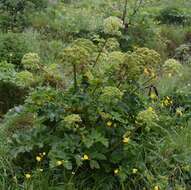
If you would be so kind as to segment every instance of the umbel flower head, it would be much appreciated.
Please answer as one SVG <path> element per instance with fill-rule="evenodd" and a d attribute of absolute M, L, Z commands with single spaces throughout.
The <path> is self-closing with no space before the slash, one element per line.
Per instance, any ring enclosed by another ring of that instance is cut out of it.
<path fill-rule="evenodd" d="M 122 98 L 123 94 L 123 92 L 119 91 L 121 90 L 116 87 L 108 86 L 109 87 L 105 87 L 102 91 L 102 93 L 100 97 L 101 101 L 106 102 L 116 102 Z"/>
<path fill-rule="evenodd" d="M 139 113 L 137 117 L 137 119 L 138 123 L 143 124 L 145 124 L 150 127 L 151 126 L 155 124 L 155 122 L 159 120 L 158 117 L 158 116 L 155 111 L 152 107 L 151 107 L 147 108 L 147 109 L 140 112 Z"/>
<path fill-rule="evenodd" d="M 140 74 L 141 74 L 142 60 L 140 56 L 135 53 L 126 53 L 125 58 L 124 64 L 125 63 L 127 67 L 127 79 L 130 80 L 137 80 L 135 79 L 139 78 Z"/>
<path fill-rule="evenodd" d="M 125 54 L 119 51 L 114 51 L 108 54 L 108 60 L 109 64 L 108 65 L 113 68 L 113 67 L 117 67 L 122 64 L 124 63 Z"/>
<path fill-rule="evenodd" d="M 60 65 L 56 64 L 50 64 L 51 65 L 47 65 L 45 68 L 44 76 L 46 80 L 47 79 L 48 80 L 52 78 L 52 77 L 58 81 L 61 81 L 63 79 L 63 75 L 61 71 L 62 71 Z"/>
<path fill-rule="evenodd" d="M 64 119 L 65 122 L 69 124 L 73 124 L 81 122 L 81 119 L 79 115 L 77 114 L 73 114 L 66 116 Z"/>
<path fill-rule="evenodd" d="M 76 45 L 72 45 L 72 46 L 65 48 L 64 51 L 61 56 L 61 60 L 63 64 L 69 63 L 73 65 L 85 65 L 89 62 L 90 56 L 87 50 L 83 47 Z"/>
<path fill-rule="evenodd" d="M 123 24 L 122 20 L 117 17 L 113 16 L 111 16 L 109 17 L 104 20 L 104 32 L 109 35 L 114 35 L 118 36 L 121 35 L 120 29 L 123 28 Z"/>
<path fill-rule="evenodd" d="M 37 53 L 28 53 L 24 55 L 21 62 L 23 65 L 25 69 L 29 70 L 34 71 L 39 69 L 40 59 L 40 58 Z"/>
<path fill-rule="evenodd" d="M 105 48 L 106 48 L 108 52 L 119 51 L 120 49 L 120 45 L 117 39 L 112 37 L 113 38 L 109 38 L 107 41 Z"/>
<path fill-rule="evenodd" d="M 149 68 L 154 68 L 158 66 L 160 64 L 161 60 L 160 54 L 158 53 L 154 50 L 146 48 L 136 48 L 134 52 L 136 55 L 140 56 L 140 57 L 143 62 L 143 66 L 147 66 Z"/>
<path fill-rule="evenodd" d="M 180 63 L 180 62 L 174 59 L 170 59 L 166 60 L 163 66 L 164 72 L 169 74 L 170 73 L 172 75 L 176 74 L 180 74 L 183 68 L 183 67 Z"/>
<path fill-rule="evenodd" d="M 98 50 L 97 49 L 97 48 L 91 40 L 83 38 L 79 38 L 72 43 L 72 44 L 77 46 L 82 47 L 86 50 L 89 52 L 87 53 L 93 53 Z"/>
<path fill-rule="evenodd" d="M 16 78 L 18 85 L 23 87 L 32 85 L 35 81 L 34 77 L 32 73 L 28 71 L 20 71 L 22 72 L 18 72 L 16 75 Z"/>
<path fill-rule="evenodd" d="M 136 80 L 141 76 L 142 70 L 143 61 L 141 57 L 142 56 L 140 56 L 133 52 L 132 54 L 131 52 L 123 53 L 118 51 L 114 51 L 114 52 L 109 53 L 108 59 L 107 61 L 108 63 L 105 68 L 106 68 L 106 72 L 112 73 L 112 77 L 110 77 L 111 80 L 111 78 L 115 81 L 129 81 Z"/>

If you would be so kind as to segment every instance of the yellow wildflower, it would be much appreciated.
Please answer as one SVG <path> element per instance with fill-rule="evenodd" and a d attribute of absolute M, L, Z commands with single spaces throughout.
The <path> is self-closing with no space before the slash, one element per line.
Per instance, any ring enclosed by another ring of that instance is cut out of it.
<path fill-rule="evenodd" d="M 42 159 L 42 157 L 38 156 L 36 156 L 36 159 L 39 163 Z"/>
<path fill-rule="evenodd" d="M 110 121 L 108 121 L 107 124 L 108 127 L 111 127 L 112 126 L 112 122 Z"/>
<path fill-rule="evenodd" d="M 124 136 L 123 141 L 124 144 L 128 144 L 130 139 L 131 138 L 127 137 L 129 138 L 125 137 Z"/>
<path fill-rule="evenodd" d="M 155 186 L 154 189 L 155 190 L 159 190 L 159 186 Z"/>
<path fill-rule="evenodd" d="M 136 174 L 138 171 L 138 169 L 134 168 L 132 171 L 133 174 Z"/>
<path fill-rule="evenodd" d="M 119 169 L 115 169 L 114 172 L 114 174 L 118 174 L 119 173 Z"/>
<path fill-rule="evenodd" d="M 30 179 L 31 178 L 31 174 L 27 173 L 28 174 L 25 174 L 26 179 Z"/>
<path fill-rule="evenodd" d="M 170 97 L 166 96 L 164 100 L 163 98 L 162 105 L 163 106 L 169 106 L 173 104 L 173 102 Z"/>
<path fill-rule="evenodd" d="M 56 163 L 57 166 L 61 166 L 63 163 L 63 161 L 58 160 Z"/>
<path fill-rule="evenodd" d="M 151 106 L 150 108 L 149 106 L 148 111 L 153 112 L 154 110 Z"/>
<path fill-rule="evenodd" d="M 176 115 L 178 116 L 182 116 L 183 114 L 182 109 L 181 108 L 177 108 L 176 111 Z"/>
<path fill-rule="evenodd" d="M 39 153 L 40 158 L 41 157 L 44 157 L 46 154 L 44 151 L 43 153 Z"/>
<path fill-rule="evenodd" d="M 82 158 L 82 160 L 89 160 L 89 159 L 88 155 L 85 154 Z"/>
<path fill-rule="evenodd" d="M 164 99 L 164 103 L 167 107 L 169 105 L 169 101 L 166 99 L 165 101 Z"/>
<path fill-rule="evenodd" d="M 151 93 L 150 96 L 151 99 L 157 99 L 157 95 L 155 93 Z"/>

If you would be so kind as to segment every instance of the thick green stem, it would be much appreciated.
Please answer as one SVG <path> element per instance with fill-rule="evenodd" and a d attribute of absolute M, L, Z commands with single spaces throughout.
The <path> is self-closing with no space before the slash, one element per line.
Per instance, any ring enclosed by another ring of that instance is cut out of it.
<path fill-rule="evenodd" d="M 108 39 L 106 39 L 97 57 L 96 58 L 95 62 L 94 63 L 93 67 L 95 67 L 98 62 L 101 55 L 107 43 Z"/>
<path fill-rule="evenodd" d="M 154 79 L 156 76 L 155 76 L 153 77 L 152 77 L 147 80 L 140 85 L 143 86 L 145 85 Z M 132 91 L 130 92 L 133 93 L 134 93 L 141 88 L 138 88 L 140 87 L 136 88 Z"/>
<path fill-rule="evenodd" d="M 73 75 L 74 85 L 74 89 L 76 93 L 77 90 L 77 71 L 76 66 L 77 65 L 73 64 Z"/>

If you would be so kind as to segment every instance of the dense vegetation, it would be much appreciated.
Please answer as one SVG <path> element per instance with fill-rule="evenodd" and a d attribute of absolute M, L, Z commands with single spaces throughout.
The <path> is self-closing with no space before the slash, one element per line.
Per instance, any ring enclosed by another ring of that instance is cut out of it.
<path fill-rule="evenodd" d="M 0 0 L 0 190 L 7 190 L 137 190 L 191 190 L 191 185 L 191 40 L 191 1 L 184 0 L 94 0 Z"/>

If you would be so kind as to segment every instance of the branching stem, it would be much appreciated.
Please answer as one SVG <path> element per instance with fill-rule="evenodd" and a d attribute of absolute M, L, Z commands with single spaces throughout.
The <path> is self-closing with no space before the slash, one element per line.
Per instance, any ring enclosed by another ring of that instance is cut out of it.
<path fill-rule="evenodd" d="M 108 39 L 109 38 L 107 38 L 104 43 L 97 57 L 96 58 L 95 62 L 94 63 L 93 68 L 96 66 L 103 51 L 107 43 Z"/>

